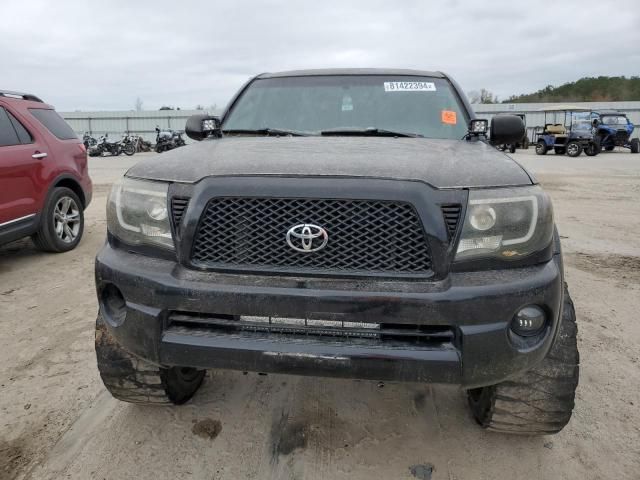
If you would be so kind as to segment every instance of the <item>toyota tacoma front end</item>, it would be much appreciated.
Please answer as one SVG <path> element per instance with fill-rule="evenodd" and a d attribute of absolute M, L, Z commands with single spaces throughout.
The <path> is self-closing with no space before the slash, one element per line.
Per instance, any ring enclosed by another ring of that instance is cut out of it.
<path fill-rule="evenodd" d="M 98 366 L 105 385 L 117 399 L 142 403 L 183 403 L 200 387 L 206 369 L 215 369 L 462 385 L 478 423 L 495 430 L 534 434 L 558 432 L 570 419 L 578 377 L 575 315 L 563 279 L 562 258 L 549 197 L 523 168 L 491 146 L 523 135 L 519 117 L 502 117 L 492 124 L 491 138 L 455 83 L 442 73 L 398 70 L 294 71 L 257 76 L 242 88 L 221 118 L 202 116 L 191 118 L 186 133 L 204 141 L 136 165 L 114 186 L 107 204 L 108 241 L 96 259 L 96 280 L 100 309 L 96 327 Z"/>

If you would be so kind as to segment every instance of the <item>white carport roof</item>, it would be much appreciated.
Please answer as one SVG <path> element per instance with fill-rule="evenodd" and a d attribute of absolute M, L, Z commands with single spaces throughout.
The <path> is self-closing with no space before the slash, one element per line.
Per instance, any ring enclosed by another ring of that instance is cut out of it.
<path fill-rule="evenodd" d="M 574 105 L 566 104 L 562 104 L 558 105 L 552 106 L 540 109 L 539 111 L 549 112 L 568 111 L 576 112 L 585 111 L 590 111 L 591 109 Z"/>

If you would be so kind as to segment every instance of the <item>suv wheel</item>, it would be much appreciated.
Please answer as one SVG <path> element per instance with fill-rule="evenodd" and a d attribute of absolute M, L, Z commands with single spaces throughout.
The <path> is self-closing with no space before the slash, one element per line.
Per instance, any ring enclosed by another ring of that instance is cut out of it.
<path fill-rule="evenodd" d="M 185 403 L 192 397 L 202 384 L 206 371 L 182 367 L 163 368 L 139 358 L 122 348 L 108 331 L 100 313 L 96 321 L 95 344 L 98 368 L 103 383 L 112 396 L 119 400 L 131 403 L 160 405 Z"/>
<path fill-rule="evenodd" d="M 74 249 L 78 244 L 83 234 L 84 224 L 84 217 L 82 203 L 76 194 L 71 190 L 65 187 L 57 187 L 52 192 L 48 199 L 42 212 L 42 216 L 38 230 L 31 238 L 39 249 L 50 252 L 64 252 Z"/>
<path fill-rule="evenodd" d="M 631 152 L 634 153 L 640 153 L 640 139 L 636 138 L 635 138 L 630 141 Z"/>
<path fill-rule="evenodd" d="M 469 404 L 475 418 L 480 425 L 490 430 L 508 433 L 539 435 L 557 433 L 569 422 L 574 406 L 574 399 L 579 377 L 579 355 L 577 347 L 577 327 L 574 307 L 565 283 L 563 311 L 560 329 L 554 344 L 544 360 L 536 367 L 509 380 L 493 386 L 472 389 L 468 391 Z"/>

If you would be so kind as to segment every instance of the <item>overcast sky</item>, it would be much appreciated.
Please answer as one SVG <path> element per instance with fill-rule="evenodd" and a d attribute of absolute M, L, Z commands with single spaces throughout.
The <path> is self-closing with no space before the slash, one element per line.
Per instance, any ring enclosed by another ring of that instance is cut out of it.
<path fill-rule="evenodd" d="M 61 111 L 84 110 L 133 110 L 137 96 L 143 100 L 145 109 L 156 109 L 165 104 L 192 109 L 196 104 L 222 106 L 247 78 L 259 72 L 304 68 L 341 67 L 399 67 L 441 70 L 453 75 L 467 92 L 485 87 L 503 99 L 512 94 L 532 92 L 549 84 L 558 85 L 584 76 L 640 74 L 640 9 L 629 6 L 619 15 L 619 1 L 591 0 L 521 2 L 513 0 L 364 1 L 241 0 L 231 2 L 158 0 L 142 1 L 4 0 L 0 12 L 0 88 L 34 92 Z"/>

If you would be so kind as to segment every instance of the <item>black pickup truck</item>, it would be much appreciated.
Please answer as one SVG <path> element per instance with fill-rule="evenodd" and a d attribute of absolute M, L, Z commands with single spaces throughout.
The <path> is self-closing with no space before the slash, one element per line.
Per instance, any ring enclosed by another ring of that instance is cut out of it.
<path fill-rule="evenodd" d="M 200 386 L 208 369 L 215 369 L 412 382 L 457 384 L 466 390 L 473 415 L 482 426 L 504 432 L 539 434 L 559 432 L 570 420 L 578 377 L 575 312 L 563 278 L 562 256 L 550 200 L 529 172 L 492 145 L 509 144 L 523 136 L 523 123 L 517 116 L 497 116 L 489 123 L 476 117 L 460 87 L 444 73 L 408 70 L 352 69 L 300 71 L 258 75 L 241 88 L 220 117 L 201 115 L 189 118 L 185 133 L 199 142 L 136 164 L 113 188 L 107 205 L 108 241 L 96 258 L 96 285 L 100 308 L 96 326 L 96 352 L 102 381 L 115 398 L 129 402 L 162 404 L 187 402 Z"/>

